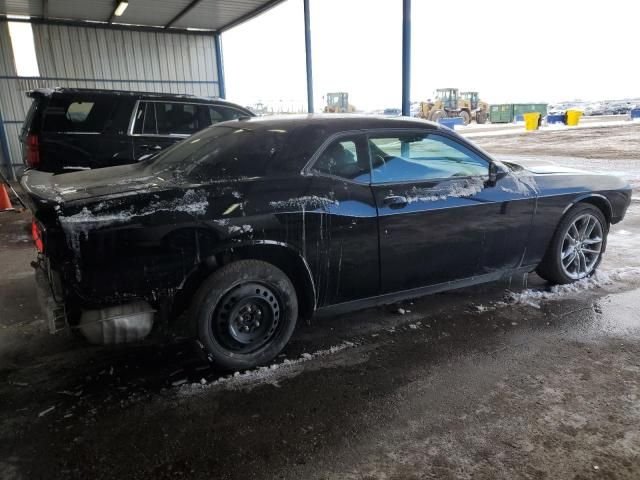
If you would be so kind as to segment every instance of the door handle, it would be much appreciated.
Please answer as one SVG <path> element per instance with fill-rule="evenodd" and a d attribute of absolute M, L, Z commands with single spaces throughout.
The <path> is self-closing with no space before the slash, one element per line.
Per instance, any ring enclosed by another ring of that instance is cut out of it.
<path fill-rule="evenodd" d="M 395 195 L 391 195 L 383 198 L 383 203 L 390 208 L 394 209 L 401 208 L 405 207 L 408 203 L 407 197 Z"/>
<path fill-rule="evenodd" d="M 142 148 L 149 150 L 160 150 L 163 148 L 159 145 L 148 145 L 144 144 L 146 145 L 141 145 L 141 149 Z"/>

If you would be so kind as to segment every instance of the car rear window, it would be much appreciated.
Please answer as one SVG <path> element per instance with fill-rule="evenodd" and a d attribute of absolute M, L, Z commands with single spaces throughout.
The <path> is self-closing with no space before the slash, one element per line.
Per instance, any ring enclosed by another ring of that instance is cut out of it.
<path fill-rule="evenodd" d="M 223 124 L 210 127 L 171 147 L 149 161 L 152 173 L 172 172 L 176 177 L 184 177 L 193 181 L 203 182 L 225 178 L 229 179 L 262 176 L 270 169 L 277 168 L 281 170 L 281 166 L 274 167 L 274 160 L 283 156 L 283 151 L 287 142 L 288 132 L 281 130 L 252 130 Z"/>
<path fill-rule="evenodd" d="M 70 133 L 74 132 L 85 133 L 101 133 L 104 129 L 109 119 L 112 110 L 114 106 L 114 102 L 106 98 L 95 98 L 59 97 L 53 96 L 50 100 L 44 112 L 43 131 L 47 132 Z"/>

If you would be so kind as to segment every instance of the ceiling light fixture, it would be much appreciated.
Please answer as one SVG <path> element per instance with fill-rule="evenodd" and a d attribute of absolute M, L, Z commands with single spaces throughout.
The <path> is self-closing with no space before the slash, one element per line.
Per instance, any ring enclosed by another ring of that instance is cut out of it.
<path fill-rule="evenodd" d="M 124 0 L 121 0 L 118 4 L 114 12 L 114 15 L 119 17 L 123 15 L 124 11 L 127 9 L 128 5 L 128 1 Z"/>

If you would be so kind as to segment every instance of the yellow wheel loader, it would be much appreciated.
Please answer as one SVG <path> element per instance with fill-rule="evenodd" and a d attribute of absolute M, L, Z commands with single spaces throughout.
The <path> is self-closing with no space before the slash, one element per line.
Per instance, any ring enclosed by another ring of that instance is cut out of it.
<path fill-rule="evenodd" d="M 487 119 L 488 108 L 488 104 L 478 101 L 478 92 L 464 92 L 460 94 L 457 88 L 444 88 L 435 90 L 435 100 L 420 103 L 420 109 L 417 115 L 419 117 L 436 122 L 442 118 L 453 118 L 458 117 L 462 118 L 464 124 L 467 125 L 474 119 L 477 123 L 485 123 Z"/>
<path fill-rule="evenodd" d="M 333 92 L 326 95 L 327 104 L 324 109 L 324 113 L 351 113 L 355 112 L 355 106 L 349 104 L 348 93 L 346 92 Z"/>

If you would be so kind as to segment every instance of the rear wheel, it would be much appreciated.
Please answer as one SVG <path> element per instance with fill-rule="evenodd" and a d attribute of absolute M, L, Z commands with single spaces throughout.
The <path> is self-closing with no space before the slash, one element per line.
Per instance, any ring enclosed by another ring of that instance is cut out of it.
<path fill-rule="evenodd" d="M 199 341 L 199 345 L 214 363 L 226 369 L 247 369 L 263 364 L 273 359 L 284 347 L 292 335 L 297 320 L 298 308 L 296 293 L 291 281 L 281 270 L 266 262 L 255 260 L 241 260 L 229 264 L 221 268 L 205 280 L 193 299 L 191 314 L 195 335 Z"/>
<path fill-rule="evenodd" d="M 462 118 L 464 125 L 468 125 L 470 123 L 471 117 L 469 112 L 465 110 L 461 110 L 459 116 Z"/>
<path fill-rule="evenodd" d="M 487 113 L 483 110 L 479 110 L 481 111 L 477 111 L 476 116 L 476 123 L 478 124 L 482 124 L 486 123 L 487 119 Z"/>
<path fill-rule="evenodd" d="M 430 120 L 434 122 L 438 122 L 439 119 L 448 117 L 447 116 L 447 114 L 444 110 L 438 109 L 439 110 L 435 110 L 430 114 L 429 119 Z"/>
<path fill-rule="evenodd" d="M 560 223 L 555 233 L 549 248 L 537 270 L 540 276 L 552 283 L 561 284 L 571 283 L 591 275 L 595 272 L 601 260 L 606 244 L 606 239 L 608 231 L 608 224 L 601 210 L 590 204 L 578 204 L 568 211 Z"/>

